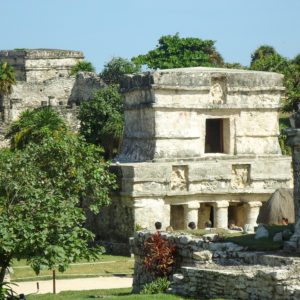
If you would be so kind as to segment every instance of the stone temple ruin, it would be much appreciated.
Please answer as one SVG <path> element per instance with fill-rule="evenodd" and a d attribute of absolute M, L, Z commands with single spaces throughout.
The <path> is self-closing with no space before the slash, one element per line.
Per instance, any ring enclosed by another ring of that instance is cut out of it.
<path fill-rule="evenodd" d="M 75 129 L 80 125 L 76 117 L 77 109 L 77 105 L 81 102 L 89 99 L 94 91 L 104 86 L 102 80 L 94 73 L 80 73 L 76 76 L 70 76 L 69 73 L 73 66 L 84 58 L 83 53 L 79 51 L 44 49 L 22 49 L 18 50 L 0 51 L 0 61 L 4 61 L 9 63 L 13 66 L 16 75 L 17 83 L 13 88 L 13 92 L 10 96 L 0 98 L 0 146 L 5 144 L 4 137 L 5 130 L 11 121 L 15 120 L 22 111 L 43 106 L 51 106 L 60 112 L 71 126 Z"/>
<path fill-rule="evenodd" d="M 121 190 L 114 196 L 113 203 L 109 209 L 104 210 L 97 222 L 100 236 L 115 237 L 125 240 L 132 235 L 135 227 L 153 229 L 155 221 L 162 221 L 164 230 L 169 224 L 175 229 L 186 229 L 189 222 L 194 221 L 198 228 L 203 228 L 209 219 L 214 227 L 227 228 L 229 219 L 241 227 L 247 224 L 251 227 L 255 226 L 260 207 L 278 187 L 291 187 L 291 158 L 282 155 L 278 141 L 278 117 L 279 103 L 283 90 L 281 74 L 238 70 L 204 68 L 195 68 L 164 70 L 135 75 L 128 75 L 122 83 L 125 105 L 125 127 L 122 147 L 113 168 L 118 175 Z"/>
<path fill-rule="evenodd" d="M 112 168 L 118 175 L 121 190 L 113 196 L 112 206 L 103 209 L 99 216 L 90 221 L 92 227 L 102 239 L 110 239 L 128 242 L 128 237 L 132 235 L 136 227 L 152 229 L 156 221 L 161 221 L 165 229 L 169 224 L 175 229 L 185 229 L 191 220 L 201 229 L 209 219 L 214 227 L 227 228 L 229 219 L 239 226 L 247 225 L 254 226 L 262 202 L 266 201 L 277 188 L 291 186 L 290 158 L 281 155 L 278 139 L 278 112 L 280 98 L 284 89 L 282 85 L 282 75 L 272 73 L 236 70 L 205 68 L 191 68 L 167 70 L 126 76 L 122 84 L 125 106 L 125 124 L 123 146 Z M 79 102 L 88 100 L 94 91 L 104 86 L 103 80 L 94 73 L 80 73 L 76 76 L 70 76 L 69 71 L 77 62 L 83 59 L 83 53 L 78 51 L 39 49 L 0 51 L 0 60 L 9 62 L 15 68 L 17 83 L 11 95 L 0 98 L 0 145 L 5 143 L 4 134 L 7 127 L 24 109 L 45 106 L 51 106 L 61 113 L 71 126 L 75 129 L 79 126 L 76 116 Z"/>

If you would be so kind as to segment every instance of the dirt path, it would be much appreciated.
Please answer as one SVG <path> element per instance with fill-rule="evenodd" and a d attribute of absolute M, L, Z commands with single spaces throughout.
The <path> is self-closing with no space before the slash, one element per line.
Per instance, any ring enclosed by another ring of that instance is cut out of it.
<path fill-rule="evenodd" d="M 71 290 L 85 290 L 102 289 L 121 288 L 132 287 L 132 278 L 124 277 L 96 277 L 94 278 L 89 278 L 67 279 L 60 279 L 56 280 L 56 292 Z M 26 295 L 34 293 L 37 293 L 37 281 L 31 281 L 29 282 L 17 282 L 18 286 L 13 286 L 13 288 L 18 294 L 23 293 Z M 38 294 L 51 293 L 53 292 L 53 284 L 52 280 L 47 280 L 43 281 L 39 281 L 39 290 Z"/>

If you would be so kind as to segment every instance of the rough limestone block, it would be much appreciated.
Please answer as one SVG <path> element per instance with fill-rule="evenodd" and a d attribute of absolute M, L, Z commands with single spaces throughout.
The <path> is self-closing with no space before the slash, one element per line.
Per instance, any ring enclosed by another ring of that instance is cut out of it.
<path fill-rule="evenodd" d="M 269 233 L 268 231 L 263 225 L 259 225 L 256 231 L 255 238 L 256 239 L 267 238 L 269 237 Z"/>
<path fill-rule="evenodd" d="M 275 242 L 279 242 L 283 240 L 283 236 L 282 232 L 279 232 L 275 234 L 273 238 L 274 243 Z"/>
<path fill-rule="evenodd" d="M 208 263 L 212 262 L 212 253 L 210 251 L 204 250 L 202 251 L 194 252 L 193 255 L 193 259 L 200 263 Z"/>

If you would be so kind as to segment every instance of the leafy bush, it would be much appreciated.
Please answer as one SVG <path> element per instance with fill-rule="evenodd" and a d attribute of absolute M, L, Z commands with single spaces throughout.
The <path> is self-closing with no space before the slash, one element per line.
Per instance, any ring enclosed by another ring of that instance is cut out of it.
<path fill-rule="evenodd" d="M 26 147 L 30 142 L 39 143 L 46 137 L 50 135 L 54 136 L 55 135 L 60 132 L 67 132 L 67 126 L 64 121 L 59 115 L 59 114 L 50 107 L 42 107 L 31 110 L 27 110 L 21 113 L 20 117 L 10 125 L 8 132 L 6 134 L 6 138 L 10 138 L 11 149 L 22 149 Z"/>
<path fill-rule="evenodd" d="M 19 298 L 16 293 L 15 293 L 11 287 L 11 285 L 16 285 L 16 284 L 5 282 L 0 282 L 0 300 L 10 300 L 19 299 Z"/>
<path fill-rule="evenodd" d="M 100 75 L 107 84 L 119 84 L 123 75 L 128 74 L 136 73 L 141 71 L 141 70 L 140 66 L 135 64 L 131 62 L 126 59 L 119 57 L 114 57 L 105 65 L 103 70 Z"/>
<path fill-rule="evenodd" d="M 112 159 L 118 151 L 123 133 L 124 117 L 123 111 L 124 111 L 122 99 L 117 86 L 115 85 L 110 85 L 108 87 L 98 90 L 90 101 L 86 101 L 81 104 L 79 114 L 78 116 L 81 123 L 80 132 L 85 138 L 87 142 L 97 145 L 101 145 L 105 151 L 105 159 Z"/>
<path fill-rule="evenodd" d="M 157 232 L 149 237 L 144 243 L 144 265 L 146 269 L 154 275 L 159 277 L 163 277 L 169 275 L 175 262 L 174 258 L 174 254 L 176 249 L 175 245 L 170 241 L 165 239 L 161 236 L 160 232 Z"/>
<path fill-rule="evenodd" d="M 95 69 L 91 62 L 85 61 L 79 61 L 78 63 L 71 68 L 70 75 L 75 75 L 79 72 L 94 72 L 95 70 Z"/>
<path fill-rule="evenodd" d="M 158 278 L 154 281 L 145 285 L 140 293 L 143 294 L 153 294 L 164 293 L 168 289 L 170 285 L 170 281 L 165 277 L 162 277 Z"/>
<path fill-rule="evenodd" d="M 279 127 L 280 131 L 279 140 L 280 147 L 283 155 L 290 155 L 292 154 L 291 149 L 292 148 L 286 145 L 286 141 L 287 137 L 284 131 L 286 129 L 290 127 L 289 120 L 286 116 L 284 119 L 283 117 L 279 119 Z"/>
<path fill-rule="evenodd" d="M 16 84 L 15 72 L 14 71 L 13 67 L 6 62 L 0 62 L 0 94 L 4 95 L 8 95 L 12 93 L 12 86 Z"/>

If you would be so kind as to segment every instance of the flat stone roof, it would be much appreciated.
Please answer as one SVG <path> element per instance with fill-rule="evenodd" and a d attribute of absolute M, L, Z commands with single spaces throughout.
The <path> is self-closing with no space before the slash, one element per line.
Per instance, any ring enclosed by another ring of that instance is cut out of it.
<path fill-rule="evenodd" d="M 68 58 L 84 58 L 84 56 L 83 52 L 79 51 L 70 50 L 52 49 L 46 49 L 40 48 L 42 49 L 23 49 L 5 50 L 1 50 L 0 53 L 0 61 L 2 57 L 3 58 L 7 58 L 22 57 L 26 59 L 41 59 Z"/>
<path fill-rule="evenodd" d="M 135 89 L 147 89 L 151 88 L 158 89 L 173 89 L 206 90 L 210 88 L 214 81 L 222 81 L 226 84 L 229 91 L 239 90 L 243 89 L 248 90 L 252 89 L 267 90 L 285 90 L 282 83 L 283 75 L 278 73 L 268 72 L 254 71 L 234 69 L 199 67 L 195 67 L 193 68 L 184 68 L 172 69 L 158 70 L 151 72 L 146 72 L 137 74 L 125 75 L 121 83 L 121 91 L 126 92 Z"/>

